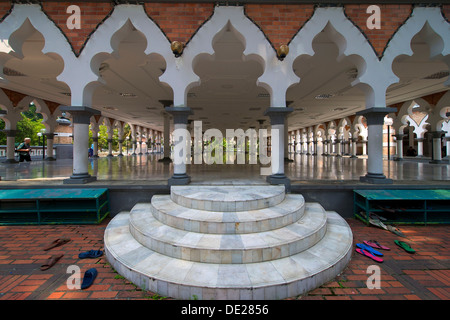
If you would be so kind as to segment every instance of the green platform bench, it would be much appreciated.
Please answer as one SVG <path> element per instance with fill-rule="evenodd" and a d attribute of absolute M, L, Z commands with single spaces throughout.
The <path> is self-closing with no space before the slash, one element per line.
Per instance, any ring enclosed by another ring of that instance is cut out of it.
<path fill-rule="evenodd" d="M 110 212 L 110 208 L 109 193 L 108 189 L 87 189 L 22 189 L 0 190 L 0 225 L 30 225 L 53 224 L 97 224 L 107 217 Z"/>
<path fill-rule="evenodd" d="M 450 190 L 442 189 L 435 189 L 431 190 L 354 190 L 354 216 L 369 225 L 369 218 L 371 213 L 382 217 L 387 220 L 380 220 L 386 224 L 448 224 L 450 221 Z"/>

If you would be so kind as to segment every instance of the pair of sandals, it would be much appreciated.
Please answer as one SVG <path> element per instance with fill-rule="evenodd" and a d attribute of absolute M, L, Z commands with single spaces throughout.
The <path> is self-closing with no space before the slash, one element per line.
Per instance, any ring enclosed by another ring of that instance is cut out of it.
<path fill-rule="evenodd" d="M 357 248 L 356 251 L 361 254 L 370 258 L 377 262 L 383 262 L 383 259 L 379 258 L 384 254 L 374 249 L 389 250 L 391 249 L 382 245 L 375 240 L 371 240 L 356 244 Z M 403 249 L 407 252 L 412 254 L 417 252 L 409 246 L 406 242 L 398 240 L 394 240 L 394 243 Z"/>
<path fill-rule="evenodd" d="M 375 261 L 380 263 L 383 262 L 383 259 L 379 257 L 384 255 L 383 254 L 375 249 L 389 250 L 391 249 L 387 247 L 380 244 L 375 240 L 367 240 L 369 241 L 365 241 L 362 243 L 357 243 L 356 245 L 357 247 L 356 252 L 357 252 L 365 256 L 370 258 Z"/>
<path fill-rule="evenodd" d="M 43 271 L 50 269 L 53 266 L 65 255 L 63 254 L 55 254 L 50 257 L 45 264 L 41 265 L 40 269 Z M 42 250 L 47 251 L 48 251 L 56 247 L 58 247 L 70 242 L 70 239 L 64 238 L 59 238 L 50 243 L 50 244 Z"/>
<path fill-rule="evenodd" d="M 63 254 L 56 254 L 51 256 L 45 264 L 41 265 L 40 269 L 43 271 L 50 269 L 53 266 L 65 255 Z M 52 249 L 63 245 L 71 241 L 70 239 L 66 238 L 58 238 L 50 243 L 50 244 L 42 250 L 47 251 L 48 251 Z M 88 250 L 90 251 L 83 252 L 79 254 L 79 258 L 81 259 L 90 258 L 97 258 L 102 256 L 103 254 L 104 253 L 100 250 Z M 96 275 L 96 269 L 94 273 L 92 270 L 87 270 L 90 271 L 88 275 L 92 275 L 95 274 L 94 279 Z"/>

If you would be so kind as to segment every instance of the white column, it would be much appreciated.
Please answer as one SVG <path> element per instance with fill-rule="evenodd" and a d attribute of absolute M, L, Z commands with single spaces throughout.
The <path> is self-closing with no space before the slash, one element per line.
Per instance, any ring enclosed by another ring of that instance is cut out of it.
<path fill-rule="evenodd" d="M 87 183 L 96 180 L 96 177 L 92 176 L 88 173 L 88 158 L 89 136 L 90 117 L 96 114 L 100 114 L 100 112 L 92 108 L 81 106 L 67 106 L 61 107 L 61 111 L 67 111 L 73 116 L 73 137 L 74 141 L 73 148 L 73 173 L 71 177 L 63 181 L 64 184 L 72 184 Z"/>
<path fill-rule="evenodd" d="M 113 157 L 112 150 L 112 144 L 113 140 L 112 138 L 108 138 L 107 140 L 108 144 L 108 153 L 107 157 Z"/>
<path fill-rule="evenodd" d="M 15 160 L 15 140 L 16 132 L 18 132 L 14 129 L 15 130 L 4 130 L 7 136 L 7 142 L 6 157 L 6 161 L 5 159 L 4 163 L 16 163 L 19 161 Z"/>
<path fill-rule="evenodd" d="M 434 131 L 429 133 L 433 134 L 432 135 L 433 141 L 433 148 L 432 159 L 429 163 L 442 163 L 442 147 L 441 138 L 444 133 L 443 131 Z"/>
<path fill-rule="evenodd" d="M 403 139 L 405 135 L 403 134 L 395 134 L 396 142 L 396 158 L 393 160 L 398 161 L 404 160 L 403 159 Z"/>
<path fill-rule="evenodd" d="M 415 139 L 417 140 L 417 157 L 423 157 L 423 144 L 424 138 L 419 138 Z"/>
<path fill-rule="evenodd" d="M 164 143 L 164 155 L 162 159 L 158 160 L 160 162 L 164 162 L 168 163 L 173 161 L 170 157 L 170 118 L 169 114 L 165 113 L 164 114 L 164 137 L 163 135 Z M 165 107 L 168 108 L 170 107 Z"/>
<path fill-rule="evenodd" d="M 285 157 L 284 153 L 285 149 L 285 120 L 287 114 L 293 111 L 293 108 L 283 107 L 271 107 L 266 110 L 265 115 L 270 117 L 271 125 L 271 163 L 272 175 L 267 177 L 267 181 L 272 184 L 284 184 L 289 190 L 290 186 L 290 180 L 285 176 L 284 171 L 284 161 Z"/>
<path fill-rule="evenodd" d="M 368 159 L 367 161 L 368 173 L 359 179 L 363 182 L 366 182 L 374 184 L 387 184 L 392 183 L 392 179 L 387 179 L 383 173 L 383 128 L 385 115 L 391 112 L 395 112 L 396 108 L 390 108 L 385 107 L 381 108 L 370 108 L 357 113 L 358 115 L 362 115 L 366 117 L 368 126 Z"/>
<path fill-rule="evenodd" d="M 351 158 L 357 158 L 357 146 L 358 138 L 353 138 L 351 139 L 352 145 L 352 153 Z"/>
<path fill-rule="evenodd" d="M 56 160 L 54 156 L 53 147 L 53 143 L 55 134 L 53 132 L 49 133 L 45 133 L 47 149 L 45 161 L 54 161 Z"/>
<path fill-rule="evenodd" d="M 99 157 L 98 154 L 98 133 L 93 131 L 93 158 L 97 158 Z"/>
<path fill-rule="evenodd" d="M 122 152 L 123 146 L 123 142 L 124 142 L 123 138 L 120 138 L 120 136 L 118 141 L 119 147 L 119 152 L 118 156 L 121 157 L 123 157 L 123 150 Z"/>
<path fill-rule="evenodd" d="M 444 159 L 449 159 L 450 157 L 450 136 L 445 136 L 445 140 L 446 148 L 446 157 L 445 155 Z"/>
<path fill-rule="evenodd" d="M 187 120 L 188 116 L 192 114 L 191 108 L 185 107 L 165 107 L 166 111 L 173 115 L 174 127 L 176 134 L 174 138 L 174 157 L 173 161 L 174 167 L 174 173 L 172 177 L 168 180 L 168 185 L 185 185 L 190 183 L 190 178 L 186 172 L 186 163 L 190 157 L 190 149 L 191 151 L 190 142 L 191 142 L 190 135 L 187 130 Z M 182 150 L 181 155 L 179 150 Z"/>
<path fill-rule="evenodd" d="M 338 157 L 341 157 L 342 155 L 342 138 L 337 138 L 336 141 L 336 154 L 337 152 L 336 156 Z"/>

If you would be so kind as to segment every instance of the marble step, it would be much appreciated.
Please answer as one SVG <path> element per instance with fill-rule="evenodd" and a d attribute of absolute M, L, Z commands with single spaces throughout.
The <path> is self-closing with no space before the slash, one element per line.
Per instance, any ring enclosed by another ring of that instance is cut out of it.
<path fill-rule="evenodd" d="M 243 264 L 218 264 L 202 263 L 174 258 L 158 253 L 144 246 L 137 241 L 130 232 L 129 224 L 130 212 L 123 212 L 116 215 L 107 226 L 104 237 L 106 257 L 117 272 L 141 288 L 155 292 L 160 295 L 178 299 L 223 300 L 271 300 L 292 297 L 305 293 L 336 277 L 345 267 L 351 258 L 352 238 L 352 232 L 344 219 L 334 212 L 327 212 L 327 231 L 320 241 L 308 249 L 291 256 L 271 261 Z"/>
<path fill-rule="evenodd" d="M 285 198 L 275 206 L 253 210 L 240 211 L 236 212 L 212 211 L 208 211 L 183 207 L 173 201 L 169 195 L 154 195 L 151 201 L 150 209 L 156 219 L 165 224 L 182 230 L 202 233 L 231 234 L 238 234 L 259 232 L 277 229 L 286 226 L 295 222 L 301 218 L 304 212 L 305 201 L 302 195 L 298 194 L 286 194 Z"/>
<path fill-rule="evenodd" d="M 206 263 L 253 263 L 282 258 L 305 250 L 312 246 L 322 238 L 326 231 L 326 214 L 323 208 L 317 203 L 310 203 L 305 206 L 304 213 L 300 220 L 284 227 L 268 231 L 240 234 L 216 234 L 192 232 L 178 229 L 162 223 L 153 216 L 150 210 L 151 203 L 139 203 L 132 210 L 130 214 L 130 231 L 137 241 L 156 252 L 175 258 Z"/>
<path fill-rule="evenodd" d="M 172 186 L 170 195 L 172 200 L 176 203 L 184 207 L 195 209 L 210 211 L 235 212 L 253 210 L 271 207 L 280 203 L 285 198 L 285 190 L 284 186 L 265 186 L 257 185 L 249 187 L 249 186 L 230 185 L 214 186 L 190 185 L 188 186 Z"/>

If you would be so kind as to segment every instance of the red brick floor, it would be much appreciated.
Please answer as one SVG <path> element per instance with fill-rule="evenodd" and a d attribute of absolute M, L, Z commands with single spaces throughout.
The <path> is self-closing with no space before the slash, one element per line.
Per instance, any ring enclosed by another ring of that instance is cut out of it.
<path fill-rule="evenodd" d="M 74 299 L 85 300 L 148 300 L 164 298 L 152 292 L 141 290 L 115 272 L 104 257 L 93 259 L 78 259 L 78 253 L 93 249 L 103 249 L 103 234 L 109 219 L 98 225 L 55 225 L 33 226 L 0 226 L 0 300 L 70 300 Z M 450 238 L 449 227 L 444 225 L 432 225 L 428 226 L 416 225 L 399 227 L 408 238 L 402 238 L 390 232 L 376 227 L 368 226 L 354 219 L 347 219 L 354 236 L 354 244 L 366 240 L 375 239 L 391 248 L 390 252 L 385 250 L 384 263 L 378 263 L 353 251 L 352 260 L 344 271 L 338 277 L 305 295 L 291 299 L 312 300 L 450 300 L 450 259 L 449 244 Z M 68 288 L 67 281 L 72 274 L 66 270 L 71 265 L 79 266 L 82 276 L 87 269 L 94 267 L 98 270 L 98 275 L 93 285 L 85 290 Z M 372 264 L 381 268 L 380 288 L 368 289 L 367 279 L 373 274 L 367 270 Z M 41 271 L 40 267 L 51 255 L 63 252 L 63 258 L 49 270 Z M 57 238 L 70 238 L 71 242 L 48 251 L 42 251 L 46 245 Z M 410 255 L 393 243 L 395 239 L 406 241 L 418 252 Z"/>

